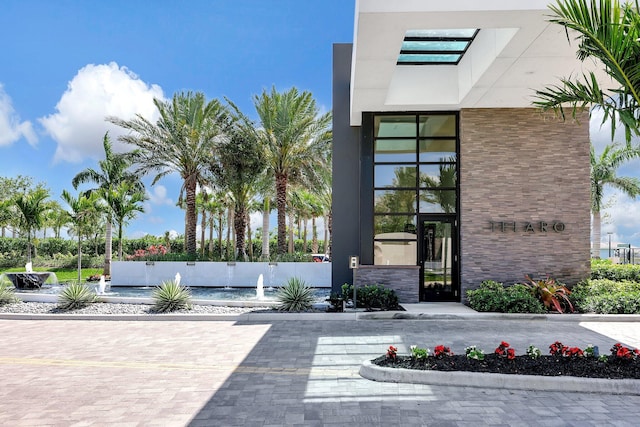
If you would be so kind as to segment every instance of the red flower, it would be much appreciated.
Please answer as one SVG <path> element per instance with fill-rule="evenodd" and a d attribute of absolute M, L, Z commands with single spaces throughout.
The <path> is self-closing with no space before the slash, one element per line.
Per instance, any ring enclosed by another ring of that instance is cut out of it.
<path fill-rule="evenodd" d="M 439 345 L 434 348 L 434 356 L 437 357 L 449 356 L 453 356 L 453 352 L 450 349 L 450 348 L 443 345 Z"/>
<path fill-rule="evenodd" d="M 511 360 L 515 359 L 515 350 L 511 348 L 508 348 L 507 351 L 507 359 Z"/>
<path fill-rule="evenodd" d="M 390 345 L 387 351 L 387 358 L 394 359 L 396 359 L 397 353 L 397 348 L 392 345 Z"/>
<path fill-rule="evenodd" d="M 509 343 L 502 341 L 498 347 L 496 348 L 494 352 L 499 356 L 504 357 L 511 360 L 515 358 L 515 350 L 511 348 L 510 347 Z"/>

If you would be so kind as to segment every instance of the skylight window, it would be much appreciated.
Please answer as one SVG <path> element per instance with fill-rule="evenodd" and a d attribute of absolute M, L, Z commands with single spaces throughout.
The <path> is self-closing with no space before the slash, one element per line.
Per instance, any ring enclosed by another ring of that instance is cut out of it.
<path fill-rule="evenodd" d="M 460 61 L 480 29 L 442 29 L 440 30 L 408 30 L 405 34 L 405 36 L 397 63 L 399 65 L 457 65 Z"/>

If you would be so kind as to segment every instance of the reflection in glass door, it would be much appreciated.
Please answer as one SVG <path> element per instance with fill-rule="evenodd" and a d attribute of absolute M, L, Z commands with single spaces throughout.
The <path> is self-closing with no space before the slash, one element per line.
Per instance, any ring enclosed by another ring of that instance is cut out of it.
<path fill-rule="evenodd" d="M 457 233 L 455 216 L 435 215 L 420 215 L 420 247 L 421 283 L 420 296 L 422 301 L 459 301 L 458 271 L 457 264 L 458 257 L 457 250 Z"/>

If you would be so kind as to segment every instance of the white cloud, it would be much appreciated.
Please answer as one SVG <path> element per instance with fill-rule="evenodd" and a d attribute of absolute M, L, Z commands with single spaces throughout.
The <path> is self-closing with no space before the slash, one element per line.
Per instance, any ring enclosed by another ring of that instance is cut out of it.
<path fill-rule="evenodd" d="M 105 117 L 114 116 L 124 119 L 132 118 L 136 114 L 140 114 L 150 120 L 155 120 L 157 116 L 156 108 L 153 103 L 153 98 L 163 99 L 162 89 L 157 85 L 149 85 L 124 66 L 120 67 L 116 62 L 105 64 L 89 64 L 79 70 L 69 84 L 56 106 L 57 113 L 38 119 L 46 131 L 58 144 L 54 157 L 55 161 L 67 161 L 77 163 L 88 157 L 98 159 L 103 156 L 102 140 L 105 132 L 109 131 L 115 150 L 122 151 L 129 149 L 117 141 L 117 137 L 126 131 L 105 121 Z"/>
<path fill-rule="evenodd" d="M 161 185 L 156 185 L 152 187 L 152 191 L 147 190 L 147 195 L 151 204 L 158 205 L 163 205 L 174 206 L 175 204 L 172 199 L 167 197 L 167 190 L 165 186 Z"/>
<path fill-rule="evenodd" d="M 33 129 L 31 122 L 27 121 L 20 121 L 19 117 L 16 113 L 13 107 L 12 100 L 4 90 L 3 85 L 0 83 L 0 146 L 9 145 L 24 137 L 30 145 L 34 146 L 37 142 L 37 137 Z"/>

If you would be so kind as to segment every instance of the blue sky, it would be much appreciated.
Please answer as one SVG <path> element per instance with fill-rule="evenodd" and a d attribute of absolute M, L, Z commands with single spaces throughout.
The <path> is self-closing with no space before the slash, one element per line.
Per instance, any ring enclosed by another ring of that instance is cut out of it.
<path fill-rule="evenodd" d="M 32 176 L 36 182 L 45 182 L 51 190 L 52 198 L 59 200 L 62 189 L 71 189 L 71 178 L 86 167 L 95 167 L 104 154 L 101 143 L 104 132 L 109 131 L 114 142 L 122 131 L 104 121 L 106 114 L 127 118 L 136 112 L 154 118 L 153 97 L 169 98 L 176 92 L 186 90 L 203 91 L 209 99 L 228 97 L 250 116 L 255 117 L 251 96 L 275 85 L 280 91 L 292 87 L 311 91 L 324 112 L 331 108 L 332 43 L 353 41 L 353 0 L 194 0 L 187 2 L 163 0 L 150 1 L 4 0 L 0 8 L 0 39 L 3 45 L 0 67 L 0 175 L 7 177 L 19 174 Z M 148 189 L 150 198 L 145 206 L 146 211 L 126 228 L 129 237 L 183 230 L 183 212 L 175 206 L 181 182 L 177 176 L 169 176 Z M 603 225 L 603 242 L 610 231 L 614 242 L 625 242 L 640 246 L 640 203 L 608 190 L 606 199 L 616 201 L 608 210 L 610 222 Z M 599 148 L 611 140 L 608 128 L 600 129 L 598 119 L 592 121 L 592 138 Z M 620 170 L 620 175 L 639 175 L 640 161 L 634 161 Z"/>
<path fill-rule="evenodd" d="M 272 87 L 282 90 L 292 87 L 312 92 L 323 112 L 331 109 L 332 43 L 349 42 L 353 39 L 354 2 L 347 0 L 242 0 L 142 1 L 4 0 L 0 6 L 0 39 L 3 45 L 3 58 L 0 62 L 0 175 L 10 177 L 19 174 L 32 176 L 36 182 L 45 182 L 58 202 L 63 188 L 71 190 L 71 178 L 86 167 L 97 167 L 97 161 L 103 157 L 102 138 L 107 129 L 115 142 L 121 130 L 103 121 L 106 114 L 126 118 L 137 112 L 153 118 L 153 97 L 169 98 L 176 92 L 186 90 L 203 91 L 209 99 L 227 97 L 251 117 L 255 117 L 252 96 Z M 146 212 L 130 223 L 126 235 L 135 238 L 146 233 L 161 235 L 170 230 L 183 231 L 184 213 L 175 206 L 181 182 L 177 176 L 169 176 L 154 186 L 147 185 L 150 199 L 146 204 Z"/>

